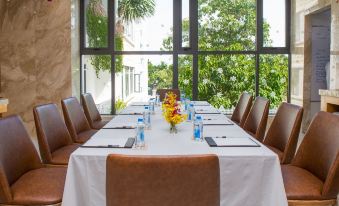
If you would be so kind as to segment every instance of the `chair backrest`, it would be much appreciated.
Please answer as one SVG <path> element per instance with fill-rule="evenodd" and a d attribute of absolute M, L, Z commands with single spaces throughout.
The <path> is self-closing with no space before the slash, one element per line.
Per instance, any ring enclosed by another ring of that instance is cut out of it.
<path fill-rule="evenodd" d="M 10 202 L 12 198 L 10 186 L 24 174 L 29 171 L 35 169 L 42 167 L 42 164 L 40 160 L 37 152 L 26 130 L 20 117 L 18 116 L 10 116 L 6 118 L 0 119 L 0 187 L 0 203 Z"/>
<path fill-rule="evenodd" d="M 51 153 L 60 148 L 67 145 L 72 144 L 72 140 L 62 117 L 60 114 L 56 104 L 47 104 L 45 105 L 36 106 L 33 110 L 34 117 L 37 134 L 39 145 L 40 152 L 42 159 L 44 163 L 50 163 L 52 159 Z"/>
<path fill-rule="evenodd" d="M 240 97 L 240 98 L 238 102 L 232 115 L 231 120 L 237 123 L 242 127 L 244 124 L 250 110 L 252 105 L 253 98 L 251 94 L 244 92 Z"/>
<path fill-rule="evenodd" d="M 264 141 L 263 140 L 265 133 L 267 122 L 269 111 L 269 100 L 266 99 L 262 97 L 257 97 L 248 115 L 244 124 L 243 128 L 257 139 L 260 141 Z"/>
<path fill-rule="evenodd" d="M 120 206 L 153 206 L 166 205 L 185 206 L 189 205 L 202 206 L 218 206 L 220 202 L 219 164 L 218 157 L 214 155 L 186 156 L 127 156 L 114 154 L 107 157 L 107 169 L 106 186 L 107 206 L 119 205 Z"/>
<path fill-rule="evenodd" d="M 176 98 L 178 102 L 180 99 L 180 90 L 178 89 L 158 89 L 156 93 L 159 94 L 160 98 L 160 101 L 164 101 L 163 100 L 168 92 L 172 92 L 178 96 Z"/>
<path fill-rule="evenodd" d="M 279 107 L 270 127 L 266 135 L 264 140 L 264 144 L 275 147 L 276 148 L 283 152 L 283 156 L 281 160 L 281 164 L 287 164 L 291 162 L 294 156 L 296 149 L 300 130 L 302 119 L 303 112 L 303 108 L 299 106 L 287 103 L 282 103 Z"/>
<path fill-rule="evenodd" d="M 322 195 L 326 197 L 336 198 L 339 191 L 339 121 L 339 116 L 332 114 L 324 112 L 319 112 L 314 118 L 311 123 L 299 148 L 295 157 L 292 162 L 292 166 L 293 165 L 300 167 L 307 170 L 316 176 L 324 182 L 323 190 Z"/>
<path fill-rule="evenodd" d="M 74 142 L 78 139 L 78 134 L 84 131 L 90 130 L 91 129 L 83 110 L 78 100 L 74 97 L 70 97 L 70 98 L 63 99 L 61 102 L 65 121 L 69 132 Z"/>
<path fill-rule="evenodd" d="M 93 98 L 91 94 L 90 93 L 86 93 L 81 95 L 81 99 L 84 111 L 87 119 L 91 127 L 91 128 L 95 128 L 94 127 L 93 123 L 97 121 L 102 121 L 101 116 L 97 108 Z"/>

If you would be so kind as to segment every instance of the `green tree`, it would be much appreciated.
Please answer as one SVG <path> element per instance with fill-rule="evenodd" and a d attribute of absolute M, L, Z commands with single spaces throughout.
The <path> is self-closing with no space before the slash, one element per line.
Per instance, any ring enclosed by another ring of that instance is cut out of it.
<path fill-rule="evenodd" d="M 168 65 L 167 63 L 163 62 L 157 65 L 153 65 L 149 60 L 148 65 L 148 69 L 149 75 L 148 86 L 151 90 L 156 89 L 154 90 L 161 88 L 161 89 L 170 88 L 172 87 L 173 69 L 173 65 Z"/>
<path fill-rule="evenodd" d="M 227 51 L 251 51 L 255 50 L 256 30 L 256 1 L 252 0 L 199 0 L 198 14 L 199 26 L 198 34 L 199 38 L 198 48 L 202 51 L 212 51 L 216 50 Z M 198 96 L 200 100 L 206 100 L 218 107 L 223 106 L 226 108 L 230 108 L 236 105 L 240 94 L 245 91 L 254 94 L 255 88 L 255 55 L 234 54 L 232 55 L 200 55 L 198 59 L 199 73 Z M 282 101 L 286 100 L 287 92 L 288 68 L 288 58 L 284 55 L 260 55 L 260 95 L 271 99 L 271 108 L 276 108 Z M 179 56 L 179 88 L 191 97 L 192 93 L 192 56 L 188 55 L 184 56 Z M 271 45 L 271 40 L 269 34 L 270 29 L 269 24 L 264 23 L 264 39 L 265 45 Z M 163 41 L 163 46 L 164 50 L 171 49 L 173 44 L 173 38 L 169 37 Z M 188 33 L 189 25 L 188 20 L 183 20 L 184 39 L 188 37 Z"/>
<path fill-rule="evenodd" d="M 124 47 L 123 42 L 124 24 L 132 23 L 133 21 L 137 21 L 150 16 L 154 15 L 155 9 L 155 4 L 154 0 L 118 0 L 118 18 L 115 29 L 116 33 L 114 37 L 115 41 L 115 47 L 117 51 L 122 51 Z M 88 41 L 89 47 L 94 48 L 101 48 L 108 47 L 108 26 L 108 18 L 101 0 L 90 0 L 86 10 L 86 22 Z M 95 70 L 98 77 L 100 71 L 110 71 L 111 65 L 111 57 L 106 55 L 107 56 L 91 56 L 91 63 Z M 122 56 L 116 56 L 116 72 L 121 72 L 123 68 L 123 60 Z"/>

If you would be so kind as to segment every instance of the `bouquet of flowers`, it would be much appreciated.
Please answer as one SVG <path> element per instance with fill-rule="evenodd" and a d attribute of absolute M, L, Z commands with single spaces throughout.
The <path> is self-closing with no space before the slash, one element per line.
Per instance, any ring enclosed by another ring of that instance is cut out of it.
<path fill-rule="evenodd" d="M 166 96 L 163 101 L 162 107 L 163 115 L 165 119 L 170 125 L 170 132 L 173 133 L 173 132 L 176 133 L 177 132 L 176 127 L 176 125 L 186 120 L 187 116 L 188 115 L 182 114 L 181 115 L 180 106 L 176 100 L 177 96 L 172 92 L 170 92 L 166 94 Z"/>

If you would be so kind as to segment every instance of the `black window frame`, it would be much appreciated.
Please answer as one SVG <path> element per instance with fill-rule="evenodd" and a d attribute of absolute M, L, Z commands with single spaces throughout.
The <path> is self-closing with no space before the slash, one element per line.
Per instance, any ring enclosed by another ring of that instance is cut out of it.
<path fill-rule="evenodd" d="M 115 57 L 118 55 L 173 55 L 173 88 L 178 88 L 178 76 L 179 78 L 178 63 L 179 55 L 193 55 L 193 81 L 192 88 L 193 100 L 198 100 L 198 80 L 199 70 L 198 59 L 199 55 L 220 55 L 245 54 L 255 55 L 256 62 L 255 65 L 255 95 L 259 97 L 260 61 L 260 55 L 269 54 L 283 54 L 288 56 L 288 82 L 287 101 L 290 102 L 291 98 L 291 91 L 290 87 L 291 83 L 291 54 L 290 50 L 291 30 L 291 0 L 286 0 L 286 43 L 285 47 L 264 47 L 263 42 L 263 0 L 256 0 L 256 25 L 257 29 L 256 36 L 256 49 L 252 51 L 201 51 L 198 47 L 198 0 L 190 0 L 190 9 L 189 13 L 190 19 L 190 28 L 189 37 L 190 47 L 182 47 L 182 0 L 173 0 L 173 51 L 115 51 L 115 47 L 114 38 L 109 38 L 114 36 L 115 32 L 115 5 L 114 0 L 108 0 L 108 48 L 85 48 L 85 0 L 80 0 L 80 10 L 79 14 L 80 24 L 80 80 L 80 93 L 87 93 L 84 78 L 84 70 L 82 62 L 82 55 L 111 55 L 111 61 L 111 113 L 112 115 L 116 114 L 115 107 Z"/>

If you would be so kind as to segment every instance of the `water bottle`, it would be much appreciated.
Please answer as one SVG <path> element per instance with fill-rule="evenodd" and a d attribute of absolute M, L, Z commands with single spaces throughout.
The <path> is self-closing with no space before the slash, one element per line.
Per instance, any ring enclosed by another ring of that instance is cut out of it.
<path fill-rule="evenodd" d="M 188 108 L 188 121 L 194 121 L 195 113 L 193 102 L 192 104 L 191 102 Z"/>
<path fill-rule="evenodd" d="M 145 106 L 144 109 L 145 109 L 143 113 L 143 117 L 145 126 L 145 129 L 149 130 L 150 128 L 151 130 L 151 116 L 149 106 Z"/>
<path fill-rule="evenodd" d="M 187 98 L 185 100 L 185 111 L 188 111 L 188 108 L 190 104 L 190 100 L 191 99 Z"/>
<path fill-rule="evenodd" d="M 193 139 L 196 141 L 200 141 L 201 132 L 199 123 L 198 119 L 195 119 L 193 122 Z"/>
<path fill-rule="evenodd" d="M 185 93 L 181 92 L 180 99 L 181 102 L 183 103 L 185 100 Z"/>
<path fill-rule="evenodd" d="M 155 102 L 157 106 L 160 106 L 160 96 L 158 93 L 156 96 Z"/>
<path fill-rule="evenodd" d="M 149 102 L 149 109 L 152 113 L 153 115 L 155 112 L 155 104 L 154 99 L 151 99 Z"/>
<path fill-rule="evenodd" d="M 196 116 L 196 120 L 199 126 L 200 135 L 199 140 L 202 141 L 203 141 L 203 123 L 202 116 L 198 115 Z"/>
<path fill-rule="evenodd" d="M 144 123 L 143 118 L 138 118 L 138 120 L 136 130 L 136 140 L 135 144 L 137 148 L 141 148 L 145 146 L 145 142 L 144 131 L 145 126 Z"/>

